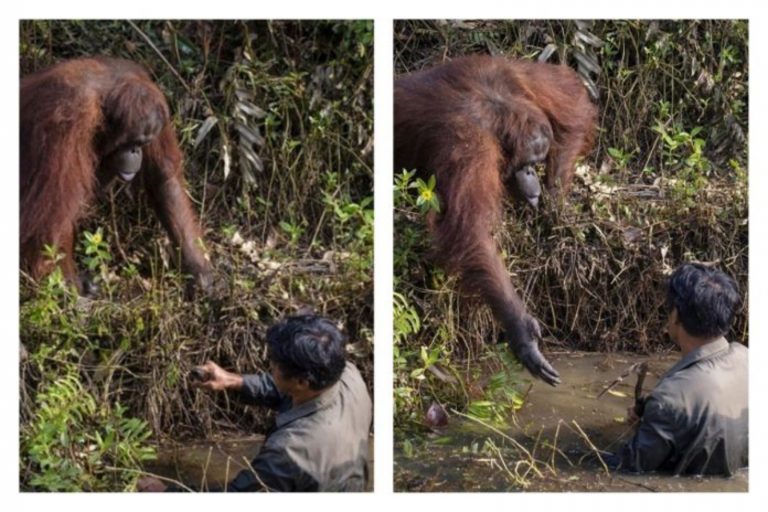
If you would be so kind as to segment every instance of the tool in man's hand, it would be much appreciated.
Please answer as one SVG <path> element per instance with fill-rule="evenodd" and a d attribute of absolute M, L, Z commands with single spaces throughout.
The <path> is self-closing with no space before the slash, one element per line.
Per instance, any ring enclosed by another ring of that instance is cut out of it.
<path fill-rule="evenodd" d="M 211 379 L 212 375 L 208 371 L 203 368 L 199 367 L 195 367 L 189 372 L 188 379 L 192 382 L 199 382 L 201 383 L 206 382 Z"/>
<path fill-rule="evenodd" d="M 603 395 L 623 381 L 626 378 L 634 372 L 637 376 L 637 380 L 634 393 L 635 405 L 635 412 L 639 418 L 642 415 L 645 403 L 645 398 L 642 393 L 643 389 L 643 385 L 648 369 L 648 362 L 641 362 L 630 365 L 629 369 L 622 374 L 607 386 L 597 395 L 596 399 L 600 399 Z"/>

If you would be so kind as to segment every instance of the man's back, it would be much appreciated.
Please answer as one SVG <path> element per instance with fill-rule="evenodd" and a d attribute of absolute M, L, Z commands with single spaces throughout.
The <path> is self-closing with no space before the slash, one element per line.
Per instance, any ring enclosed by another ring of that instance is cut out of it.
<path fill-rule="evenodd" d="M 258 456 L 252 461 L 251 469 L 241 471 L 228 487 L 229 491 L 250 491 L 266 489 L 281 491 L 364 491 L 368 475 L 368 439 L 372 418 L 372 403 L 365 384 L 357 368 L 347 361 L 339 381 L 315 398 L 292 408 L 290 397 L 279 394 L 270 374 L 246 376 L 241 397 L 250 403 L 268 405 L 280 411 L 276 418 L 275 430 L 269 435 Z"/>
<path fill-rule="evenodd" d="M 747 465 L 748 441 L 748 349 L 739 343 L 729 343 L 723 337 L 698 349 L 684 357 L 666 374 L 648 397 L 638 431 L 622 454 L 622 467 L 637 471 L 666 470 L 678 474 L 710 474 L 731 475 L 738 469 Z"/>
<path fill-rule="evenodd" d="M 365 383 L 356 367 L 349 361 L 339 381 L 319 399 L 314 412 L 304 414 L 300 406 L 278 416 L 277 421 L 278 430 L 273 434 L 275 443 L 280 443 L 285 449 L 287 454 L 306 474 L 303 480 L 307 488 L 298 490 L 337 491 L 364 491 L 367 477 L 368 451 L 368 440 L 372 417 L 372 405 Z"/>

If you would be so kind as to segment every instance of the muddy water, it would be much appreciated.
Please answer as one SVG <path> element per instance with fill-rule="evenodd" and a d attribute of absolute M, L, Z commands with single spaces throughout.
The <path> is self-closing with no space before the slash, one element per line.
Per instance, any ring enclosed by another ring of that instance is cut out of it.
<path fill-rule="evenodd" d="M 147 472 L 175 481 L 193 489 L 206 489 L 210 487 L 222 487 L 243 469 L 247 469 L 251 460 L 258 454 L 264 441 L 264 436 L 256 436 L 235 438 L 219 441 L 207 441 L 179 444 L 168 444 L 157 447 L 158 458 L 145 468 Z M 371 478 L 368 484 L 368 490 L 372 490 L 373 472 L 373 436 L 369 436 L 369 474 Z"/>
<path fill-rule="evenodd" d="M 647 361 L 650 368 L 643 387 L 647 393 L 677 359 L 677 355 L 648 357 L 633 355 L 572 353 L 553 356 L 554 364 L 561 374 L 563 383 L 555 389 L 537 382 L 530 391 L 525 405 L 507 425 L 494 432 L 490 427 L 453 414 L 448 427 L 438 432 L 421 431 L 397 434 L 395 440 L 395 489 L 399 491 L 622 491 L 691 491 L 698 492 L 727 491 L 744 492 L 748 490 L 748 470 L 731 478 L 707 478 L 673 477 L 656 474 L 634 475 L 606 471 L 594 455 L 594 448 L 614 451 L 629 438 L 632 428 L 625 422 L 626 410 L 633 402 L 635 375 L 629 376 L 600 399 L 595 399 L 602 389 L 627 370 L 634 362 Z M 403 449 L 409 443 L 413 450 Z"/>
<path fill-rule="evenodd" d="M 149 472 L 172 480 L 195 489 L 204 489 L 215 486 L 222 487 L 236 475 L 239 471 L 248 467 L 248 463 L 257 455 L 264 441 L 264 436 L 252 436 L 254 437 L 241 438 L 218 441 L 206 441 L 178 444 L 167 444 L 157 447 L 158 458 L 145 468 Z"/>

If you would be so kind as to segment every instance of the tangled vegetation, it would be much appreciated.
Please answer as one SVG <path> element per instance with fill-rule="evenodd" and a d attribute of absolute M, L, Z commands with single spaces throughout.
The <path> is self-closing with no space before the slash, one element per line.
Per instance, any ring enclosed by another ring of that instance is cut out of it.
<path fill-rule="evenodd" d="M 188 188 L 205 231 L 205 241 L 217 278 L 213 297 L 184 300 L 184 283 L 165 235 L 140 188 L 112 187 L 85 221 L 77 256 L 79 268 L 88 268 L 102 292 L 93 301 L 75 296 L 58 271 L 36 284 L 22 274 L 20 332 L 22 346 L 20 423 L 21 437 L 20 482 L 21 490 L 119 490 L 132 488 L 141 461 L 153 458 L 152 444 L 165 438 L 208 437 L 229 433 L 263 431 L 269 420 L 263 410 L 245 407 L 192 388 L 185 378 L 192 367 L 211 359 L 226 368 L 244 372 L 266 370 L 264 334 L 269 325 L 282 317 L 308 308 L 341 323 L 349 337 L 351 356 L 372 386 L 373 146 L 373 23 L 369 21 L 135 21 L 21 21 L 20 69 L 25 74 L 66 58 L 103 54 L 131 59 L 145 66 L 167 95 L 184 154 Z"/>
<path fill-rule="evenodd" d="M 540 320 L 544 335 L 543 351 L 569 350 L 663 352 L 673 348 L 665 338 L 664 278 L 679 264 L 693 260 L 713 263 L 736 279 L 746 299 L 728 338 L 748 344 L 748 204 L 747 199 L 748 21 L 528 21 L 401 21 L 394 23 L 395 73 L 415 71 L 464 54 L 485 54 L 566 63 L 576 68 L 599 107 L 599 136 L 594 149 L 577 170 L 573 193 L 565 205 L 544 204 L 536 213 L 510 203 L 503 224 L 496 235 L 511 275 L 529 311 Z M 506 399 L 504 408 L 491 406 L 499 403 L 499 380 L 486 374 L 489 363 L 499 371 L 510 366 L 500 356 L 505 350 L 484 345 L 497 339 L 497 325 L 481 302 L 460 292 L 456 278 L 447 276 L 427 260 L 429 245 L 423 211 L 436 207 L 431 197 L 434 184 L 406 170 L 395 174 L 395 293 L 394 302 L 396 423 L 402 427 L 421 423 L 432 400 L 468 412 L 481 421 L 503 420 L 527 385 L 520 371 L 501 388 L 516 400 Z"/>

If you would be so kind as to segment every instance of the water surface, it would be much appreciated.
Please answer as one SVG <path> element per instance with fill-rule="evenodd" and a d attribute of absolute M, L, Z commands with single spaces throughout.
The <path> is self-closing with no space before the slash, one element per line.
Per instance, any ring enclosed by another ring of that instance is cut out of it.
<path fill-rule="evenodd" d="M 632 374 L 598 400 L 596 395 L 637 361 L 647 361 L 650 366 L 643 388 L 647 393 L 680 356 L 641 356 L 630 354 L 566 353 L 551 358 L 563 381 L 556 389 L 536 381 L 522 409 L 505 425 L 492 427 L 452 414 L 448 427 L 439 431 L 423 430 L 396 434 L 394 464 L 396 491 L 622 491 L 692 491 L 696 492 L 725 491 L 747 492 L 748 488 L 748 470 L 743 471 L 731 478 L 673 477 L 660 474 L 639 475 L 606 471 L 595 454 L 595 448 L 614 452 L 631 436 L 632 428 L 625 422 L 626 410 L 633 402 L 636 377 Z"/>
<path fill-rule="evenodd" d="M 157 447 L 158 458 L 145 468 L 147 472 L 167 478 L 196 490 L 212 487 L 222 487 L 237 475 L 239 471 L 249 468 L 249 462 L 256 457 L 265 439 L 263 435 L 234 437 L 217 441 L 209 440 L 181 443 L 165 444 Z M 372 490 L 373 470 L 373 436 L 369 436 L 369 474 L 371 478 L 368 484 L 368 490 Z"/>

